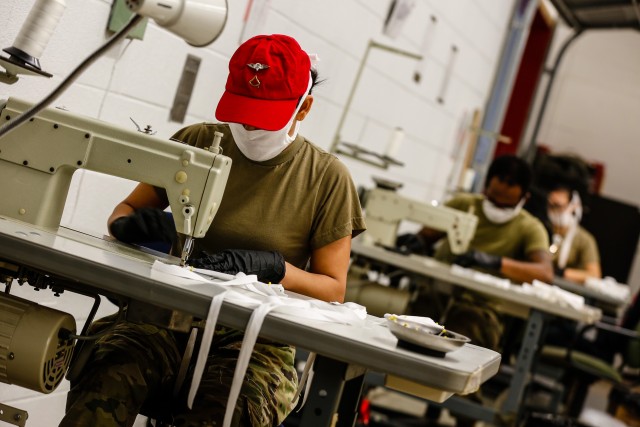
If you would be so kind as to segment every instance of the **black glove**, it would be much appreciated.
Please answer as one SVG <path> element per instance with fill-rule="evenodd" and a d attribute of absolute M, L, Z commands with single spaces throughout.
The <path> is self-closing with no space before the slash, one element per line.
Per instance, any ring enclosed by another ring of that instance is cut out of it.
<path fill-rule="evenodd" d="M 453 263 L 465 267 L 473 267 L 475 266 L 487 269 L 500 270 L 502 265 L 502 257 L 474 250 L 472 250 L 458 256 L 454 259 Z"/>
<path fill-rule="evenodd" d="M 173 244 L 177 239 L 177 235 L 174 222 L 166 213 L 159 209 L 153 208 L 142 208 L 137 210 L 132 214 L 127 216 L 121 217 L 112 222 L 110 226 L 110 231 L 113 236 L 122 242 L 129 243 L 164 242 Z"/>
<path fill-rule="evenodd" d="M 193 267 L 207 269 L 229 274 L 235 274 L 242 272 L 248 275 L 256 274 L 260 282 L 279 284 L 285 275 L 286 267 L 284 258 L 278 251 L 232 250 L 226 250 L 221 252 L 213 254 L 202 252 L 199 257 L 191 260 L 190 263 Z"/>
<path fill-rule="evenodd" d="M 400 252 L 405 253 L 425 254 L 427 251 L 427 246 L 425 241 L 423 237 L 419 234 L 407 233 L 398 236 L 396 240 L 396 247 Z"/>

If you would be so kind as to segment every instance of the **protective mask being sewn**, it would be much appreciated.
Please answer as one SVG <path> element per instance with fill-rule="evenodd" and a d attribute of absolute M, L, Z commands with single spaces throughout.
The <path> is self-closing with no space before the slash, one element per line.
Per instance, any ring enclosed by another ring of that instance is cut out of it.
<path fill-rule="evenodd" d="M 522 199 L 515 207 L 511 208 L 502 208 L 498 207 L 492 203 L 489 199 L 485 198 L 482 203 L 482 208 L 485 215 L 492 223 L 501 224 L 505 223 L 511 220 L 520 213 L 526 199 Z"/>
<path fill-rule="evenodd" d="M 269 160 L 275 157 L 279 154 L 293 142 L 297 136 L 301 122 L 297 121 L 292 136 L 288 133 L 301 106 L 312 85 L 312 80 L 310 76 L 306 94 L 301 99 L 297 107 L 289 121 L 282 129 L 275 131 L 271 131 L 259 129 L 247 131 L 242 124 L 234 123 L 229 123 L 230 130 L 237 146 L 244 155 L 251 160 L 260 162 Z"/>

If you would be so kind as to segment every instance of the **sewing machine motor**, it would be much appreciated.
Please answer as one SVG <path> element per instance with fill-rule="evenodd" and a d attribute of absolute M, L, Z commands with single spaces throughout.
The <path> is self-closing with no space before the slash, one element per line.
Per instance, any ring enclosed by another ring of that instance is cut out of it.
<path fill-rule="evenodd" d="M 69 314 L 11 295 L 2 293 L 0 299 L 0 382 L 13 384 L 44 393 L 51 393 L 62 381 L 71 361 L 74 340 L 69 336 L 77 331 L 75 319 Z"/>

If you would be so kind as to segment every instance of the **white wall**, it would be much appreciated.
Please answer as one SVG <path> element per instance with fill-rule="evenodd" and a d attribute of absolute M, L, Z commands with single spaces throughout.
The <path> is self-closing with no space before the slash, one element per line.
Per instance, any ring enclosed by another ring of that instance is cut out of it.
<path fill-rule="evenodd" d="M 538 143 L 548 145 L 555 152 L 568 152 L 577 154 L 590 161 L 602 162 L 605 166 L 605 176 L 601 194 L 640 207 L 640 193 L 638 186 L 640 175 L 638 164 L 640 157 L 640 121 L 638 117 L 640 104 L 640 32 L 629 30 L 590 30 L 579 36 L 568 49 L 558 71 L 538 137 Z M 628 284 L 635 293 L 640 287 L 640 250 L 639 246 Z M 559 27 L 554 40 L 551 60 L 555 58 L 560 45 L 572 32 L 565 25 Z"/>
<path fill-rule="evenodd" d="M 319 72 L 326 82 L 316 90 L 314 107 L 300 131 L 323 148 L 329 148 L 369 39 L 418 53 L 432 14 L 437 18 L 423 64 L 424 76 L 419 86 L 412 81 L 416 61 L 379 50 L 371 52 L 343 130 L 343 139 L 382 152 L 396 126 L 404 127 L 406 136 L 397 157 L 407 165 L 385 171 L 345 158 L 357 185 L 372 186 L 371 175 L 380 176 L 404 182 L 402 193 L 423 200 L 440 199 L 444 196 L 447 178 L 454 162 L 459 126 L 473 110 L 484 106 L 498 59 L 514 0 L 479 1 L 467 0 L 447 1 L 419 0 L 397 40 L 381 34 L 390 0 L 272 0 L 265 18 L 256 25 L 255 31 L 263 33 L 285 33 L 296 37 L 306 51 L 320 54 Z M 228 59 L 239 43 L 247 0 L 229 0 L 229 22 L 219 40 L 205 48 L 194 48 L 150 22 L 143 41 L 124 41 L 96 63 L 54 104 L 132 129 L 131 117 L 142 125 L 150 124 L 159 134 L 167 137 L 183 125 L 167 121 L 171 105 L 187 53 L 199 56 L 202 61 L 185 123 L 214 120 L 213 111 L 225 84 Z M 54 78 L 25 77 L 13 85 L 0 85 L 0 98 L 14 96 L 36 101 L 53 89 L 75 66 L 103 41 L 111 4 L 109 0 L 67 0 L 67 9 L 41 59 L 44 70 L 54 74 Z M 63 220 L 64 224 L 106 233 L 106 219 L 114 205 L 130 191 L 132 183 L 85 173 L 74 178 Z M 30 410 L 30 427 L 55 425 L 62 415 L 66 383 L 50 396 L 37 395 L 26 390 L 0 384 L 0 402 Z M 11 45 L 34 0 L 2 0 L 0 19 L 0 48 Z M 459 48 L 443 105 L 436 102 L 453 43 Z M 85 314 L 76 299 L 63 295 L 65 308 L 81 320 Z M 31 297 L 34 292 L 26 288 L 21 290 Z"/>

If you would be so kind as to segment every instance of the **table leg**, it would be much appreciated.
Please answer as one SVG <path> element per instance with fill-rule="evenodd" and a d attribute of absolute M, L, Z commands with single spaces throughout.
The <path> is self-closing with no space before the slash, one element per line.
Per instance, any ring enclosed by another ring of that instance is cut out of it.
<path fill-rule="evenodd" d="M 353 427 L 355 424 L 357 419 L 361 394 L 363 389 L 365 375 L 363 374 L 355 377 L 346 381 L 342 394 L 338 410 L 338 419 L 336 427 Z"/>
<path fill-rule="evenodd" d="M 539 346 L 544 324 L 544 314 L 536 310 L 531 310 L 526 326 L 522 344 L 518 353 L 514 372 L 509 385 L 509 391 L 506 399 L 501 409 L 502 415 L 508 418 L 513 418 L 516 423 L 520 415 L 519 410 L 522 404 L 525 388 L 530 378 L 533 363 Z"/>
<path fill-rule="evenodd" d="M 347 426 L 351 427 L 355 424 L 357 413 L 357 406 L 362 389 L 365 369 L 318 355 L 314 365 L 314 376 L 304 408 L 300 425 L 307 427 L 331 427 L 335 413 L 339 414 L 337 425 L 341 427 Z"/>

